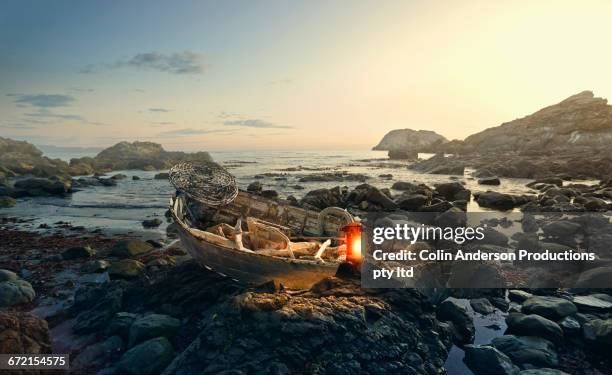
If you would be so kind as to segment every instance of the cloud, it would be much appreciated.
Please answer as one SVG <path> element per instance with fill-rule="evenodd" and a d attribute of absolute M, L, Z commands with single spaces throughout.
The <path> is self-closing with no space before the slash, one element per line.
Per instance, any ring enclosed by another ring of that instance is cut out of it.
<path fill-rule="evenodd" d="M 253 128 L 267 128 L 286 129 L 290 129 L 294 127 L 282 125 L 278 125 L 259 119 L 246 119 L 244 120 L 227 120 L 223 122 L 223 125 L 230 126 L 248 127 Z"/>
<path fill-rule="evenodd" d="M 159 122 L 152 122 L 150 123 L 154 126 L 165 126 L 172 125 L 176 124 L 174 122 L 166 121 L 161 121 Z"/>
<path fill-rule="evenodd" d="M 35 107 L 44 108 L 63 107 L 68 106 L 75 101 L 74 97 L 68 95 L 54 94 L 42 94 L 28 95 L 10 94 L 6 96 L 12 96 L 17 98 L 13 101 L 19 106 L 31 106 Z"/>
<path fill-rule="evenodd" d="M 181 75 L 194 75 L 203 74 L 207 68 L 203 61 L 203 55 L 192 51 L 186 51 L 168 54 L 153 51 L 151 52 L 139 53 L 127 59 L 121 60 L 108 64 L 95 65 L 91 64 L 80 69 L 78 73 L 88 74 L 95 73 L 101 68 L 105 68 L 110 69 L 128 67 L 150 70 Z"/>
<path fill-rule="evenodd" d="M 161 113 L 165 113 L 170 112 L 172 111 L 164 108 L 149 108 L 148 111 L 150 112 Z"/>
<path fill-rule="evenodd" d="M 74 87 L 73 87 L 69 88 L 70 91 L 82 93 L 91 93 L 95 91 L 93 88 Z"/>
<path fill-rule="evenodd" d="M 186 128 L 182 128 L 184 129 L 179 129 L 168 131 L 158 133 L 158 136 L 182 136 L 193 135 L 212 134 L 216 133 L 227 134 L 231 134 L 235 132 L 233 130 L 221 129 L 202 129 Z"/>
<path fill-rule="evenodd" d="M 9 129 L 37 129 L 34 126 L 22 123 L 13 123 L 9 124 L 7 123 L 3 123 L 5 124 L 0 124 L 0 128 Z"/>
<path fill-rule="evenodd" d="M 25 113 L 24 116 L 28 117 L 28 121 L 32 123 L 41 124 L 47 124 L 56 123 L 61 120 L 66 121 L 72 121 L 87 124 L 99 126 L 103 126 L 108 124 L 98 122 L 90 121 L 82 116 L 74 114 L 64 114 L 56 113 L 44 108 L 40 108 L 37 112 Z"/>

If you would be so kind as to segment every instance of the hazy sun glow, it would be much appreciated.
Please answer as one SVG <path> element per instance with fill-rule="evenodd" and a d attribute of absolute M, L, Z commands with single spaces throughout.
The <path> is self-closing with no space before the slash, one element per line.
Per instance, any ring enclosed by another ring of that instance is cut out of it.
<path fill-rule="evenodd" d="M 391 128 L 431 129 L 453 140 L 530 113 L 584 90 L 593 90 L 596 96 L 612 96 L 611 1 L 520 1 L 507 3 L 486 1 L 420 1 L 188 2 L 163 2 L 154 7 L 139 1 L 115 3 L 36 2 L 6 1 L 0 5 L 0 134 L 41 144 L 106 146 L 121 140 L 152 140 L 169 148 L 188 150 L 371 148 Z"/>

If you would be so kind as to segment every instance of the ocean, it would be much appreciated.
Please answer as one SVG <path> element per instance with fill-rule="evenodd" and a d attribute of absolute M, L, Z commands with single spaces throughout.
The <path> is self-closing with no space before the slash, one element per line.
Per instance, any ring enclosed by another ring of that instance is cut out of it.
<path fill-rule="evenodd" d="M 420 182 L 430 185 L 443 182 L 464 181 L 467 187 L 473 191 L 494 190 L 516 194 L 526 193 L 530 191 L 525 185 L 530 180 L 501 178 L 501 186 L 480 186 L 470 175 L 471 171 L 467 170 L 465 176 L 434 175 L 418 173 L 408 169 L 405 161 L 389 160 L 385 151 L 358 150 L 354 151 L 243 151 L 211 152 L 213 159 L 228 169 L 236 178 L 239 187 L 245 188 L 255 180 L 254 175 L 266 175 L 261 179 L 256 179 L 267 189 L 277 190 L 281 199 L 293 194 L 298 199 L 311 190 L 339 186 L 353 187 L 363 183 L 358 181 L 326 182 L 299 182 L 300 178 L 306 175 L 343 171 L 353 174 L 363 174 L 369 176 L 367 183 L 382 188 L 389 188 L 396 181 Z M 42 224 L 56 230 L 67 222 L 73 227 L 84 227 L 90 230 L 98 229 L 106 233 L 137 233 L 147 237 L 163 236 L 167 224 L 164 219 L 170 197 L 174 190 L 168 181 L 154 179 L 154 175 L 164 171 L 146 171 L 125 170 L 111 172 L 108 176 L 120 173 L 127 175 L 127 179 L 119 180 L 116 187 L 87 187 L 63 198 L 53 197 L 20 198 L 16 206 L 0 211 L 0 217 L 18 217 L 26 221 L 18 225 L 24 229 L 36 231 L 49 231 Z M 157 217 L 165 222 L 156 229 L 143 229 L 142 220 Z M 95 156 L 87 153 L 67 154 L 49 152 L 45 156 L 67 160 L 74 157 Z M 468 211 L 484 211 L 474 202 L 469 202 Z M 392 179 L 381 178 L 385 174 L 393 174 Z M 138 176 L 141 180 L 132 180 L 132 176 Z M 423 154 L 423 158 L 431 156 Z"/>

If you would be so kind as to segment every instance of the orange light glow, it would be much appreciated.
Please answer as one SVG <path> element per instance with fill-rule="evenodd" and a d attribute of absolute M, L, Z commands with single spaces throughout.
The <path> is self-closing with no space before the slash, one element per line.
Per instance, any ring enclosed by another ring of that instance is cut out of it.
<path fill-rule="evenodd" d="M 347 253 L 346 258 L 348 262 L 360 263 L 362 258 L 362 243 L 361 239 L 362 227 L 360 223 L 356 222 L 352 222 L 341 229 L 345 234 L 345 238 L 347 249 Z"/>

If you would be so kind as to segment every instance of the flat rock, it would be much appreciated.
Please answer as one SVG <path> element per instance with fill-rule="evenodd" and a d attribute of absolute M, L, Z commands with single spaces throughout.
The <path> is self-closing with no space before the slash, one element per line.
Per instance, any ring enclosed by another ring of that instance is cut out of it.
<path fill-rule="evenodd" d="M 592 295 L 587 296 L 575 296 L 572 301 L 577 307 L 579 311 L 584 312 L 607 312 L 612 310 L 612 302 L 606 301 L 598 298 Z"/>
<path fill-rule="evenodd" d="M 76 247 L 72 247 L 65 250 L 60 254 L 64 260 L 70 260 L 80 258 L 87 258 L 92 257 L 97 253 L 94 249 L 89 246 L 78 246 Z"/>
<path fill-rule="evenodd" d="M 552 320 L 557 320 L 573 314 L 577 312 L 577 308 L 572 302 L 562 298 L 546 296 L 533 296 L 525 301 L 522 307 L 522 312 L 526 314 L 536 314 Z"/>

